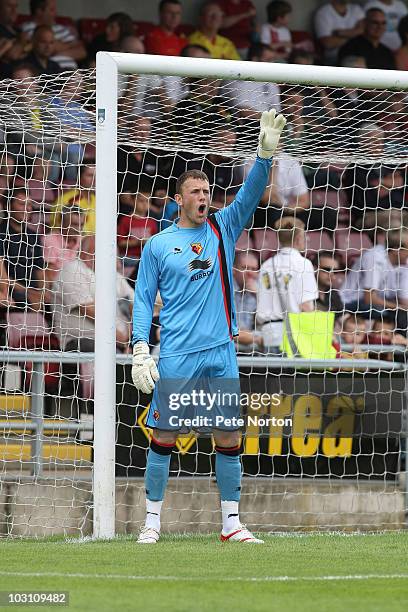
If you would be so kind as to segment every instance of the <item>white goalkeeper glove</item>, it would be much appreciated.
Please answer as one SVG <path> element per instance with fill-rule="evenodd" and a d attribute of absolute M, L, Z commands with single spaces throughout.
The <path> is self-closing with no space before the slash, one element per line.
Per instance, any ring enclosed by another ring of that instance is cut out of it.
<path fill-rule="evenodd" d="M 149 347 L 146 342 L 137 342 L 133 348 L 132 377 L 133 382 L 136 388 L 144 394 L 148 394 L 152 392 L 155 386 L 155 382 L 159 381 L 159 373 L 154 360 L 150 354 Z"/>
<path fill-rule="evenodd" d="M 280 114 L 276 117 L 276 112 L 273 108 L 272 110 L 263 112 L 260 121 L 260 128 L 258 152 L 259 157 L 268 159 L 273 156 L 277 148 L 281 134 L 286 124 L 286 120 L 284 116 Z"/>

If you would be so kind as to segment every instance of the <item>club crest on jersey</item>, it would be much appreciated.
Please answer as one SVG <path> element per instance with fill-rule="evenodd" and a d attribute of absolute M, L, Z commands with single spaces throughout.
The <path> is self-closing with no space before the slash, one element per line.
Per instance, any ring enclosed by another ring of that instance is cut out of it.
<path fill-rule="evenodd" d="M 156 421 L 158 421 L 160 417 L 160 414 L 158 410 L 154 410 L 153 415 L 153 419 Z"/>
<path fill-rule="evenodd" d="M 201 243 L 191 243 L 191 247 L 192 251 L 198 255 L 200 255 L 203 249 L 203 247 Z"/>

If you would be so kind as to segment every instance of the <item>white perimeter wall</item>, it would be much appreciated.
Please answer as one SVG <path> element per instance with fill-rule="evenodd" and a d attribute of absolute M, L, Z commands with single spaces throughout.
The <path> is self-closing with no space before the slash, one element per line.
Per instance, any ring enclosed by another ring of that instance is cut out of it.
<path fill-rule="evenodd" d="M 122 0 L 118 3 L 111 0 L 57 0 L 59 14 L 77 19 L 84 17 L 105 17 L 116 11 L 126 12 L 136 20 L 156 21 L 159 0 L 151 0 L 147 2 L 143 0 Z M 311 15 L 315 9 L 325 3 L 325 0 L 290 0 L 294 10 L 291 23 L 292 30 L 311 30 Z M 193 24 L 203 0 L 182 0 L 184 11 L 184 22 Z M 253 0 L 258 10 L 258 18 L 260 22 L 266 21 L 266 14 L 265 7 L 269 0 Z M 29 0 L 20 0 L 20 13 L 29 14 Z M 364 0 L 353 0 L 360 3 L 364 5 Z"/>

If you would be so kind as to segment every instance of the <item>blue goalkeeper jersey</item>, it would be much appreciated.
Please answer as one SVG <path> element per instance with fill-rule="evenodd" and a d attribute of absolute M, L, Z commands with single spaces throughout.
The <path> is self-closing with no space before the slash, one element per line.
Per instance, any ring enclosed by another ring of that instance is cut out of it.
<path fill-rule="evenodd" d="M 234 302 L 232 273 L 236 241 L 256 209 L 267 185 L 271 160 L 258 157 L 245 182 L 230 205 L 212 215 L 199 228 L 180 228 L 176 222 L 150 239 L 144 247 L 138 273 L 133 312 L 133 343 L 140 341 L 148 342 L 156 296 L 159 289 L 163 305 L 160 315 L 160 353 L 162 357 L 185 354 L 217 346 L 227 342 L 238 333 L 237 321 Z"/>

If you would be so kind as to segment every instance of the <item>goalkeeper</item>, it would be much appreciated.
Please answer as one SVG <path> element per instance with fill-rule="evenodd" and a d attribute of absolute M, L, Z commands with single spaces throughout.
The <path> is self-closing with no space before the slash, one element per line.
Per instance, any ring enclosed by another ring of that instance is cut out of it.
<path fill-rule="evenodd" d="M 256 162 L 233 202 L 218 212 L 208 215 L 210 203 L 210 190 L 207 176 L 200 171 L 192 170 L 183 173 L 177 181 L 175 198 L 180 210 L 180 217 L 172 225 L 150 239 L 144 247 L 138 274 L 133 313 L 133 357 L 132 378 L 137 389 L 144 394 L 154 392 L 146 423 L 154 431 L 148 455 L 145 477 L 146 497 L 146 522 L 140 533 L 138 543 L 155 544 L 160 536 L 160 513 L 169 474 L 170 457 L 182 427 L 176 420 L 168 402 L 163 402 L 156 383 L 174 379 L 234 380 L 239 383 L 239 374 L 233 337 L 238 334 L 233 296 L 232 271 L 236 241 L 256 209 L 267 184 L 272 158 L 286 122 L 285 118 L 272 111 L 262 113 Z M 241 487 L 240 428 L 227 422 L 212 429 L 216 447 L 216 478 L 221 497 L 222 525 L 221 540 L 251 543 L 263 543 L 240 523 L 238 508 Z M 158 370 L 149 352 L 148 342 L 154 304 L 158 289 L 163 302 L 161 313 L 160 356 Z M 217 406 L 218 414 L 223 414 L 224 406 Z M 235 416 L 239 417 L 239 406 L 236 406 Z"/>

